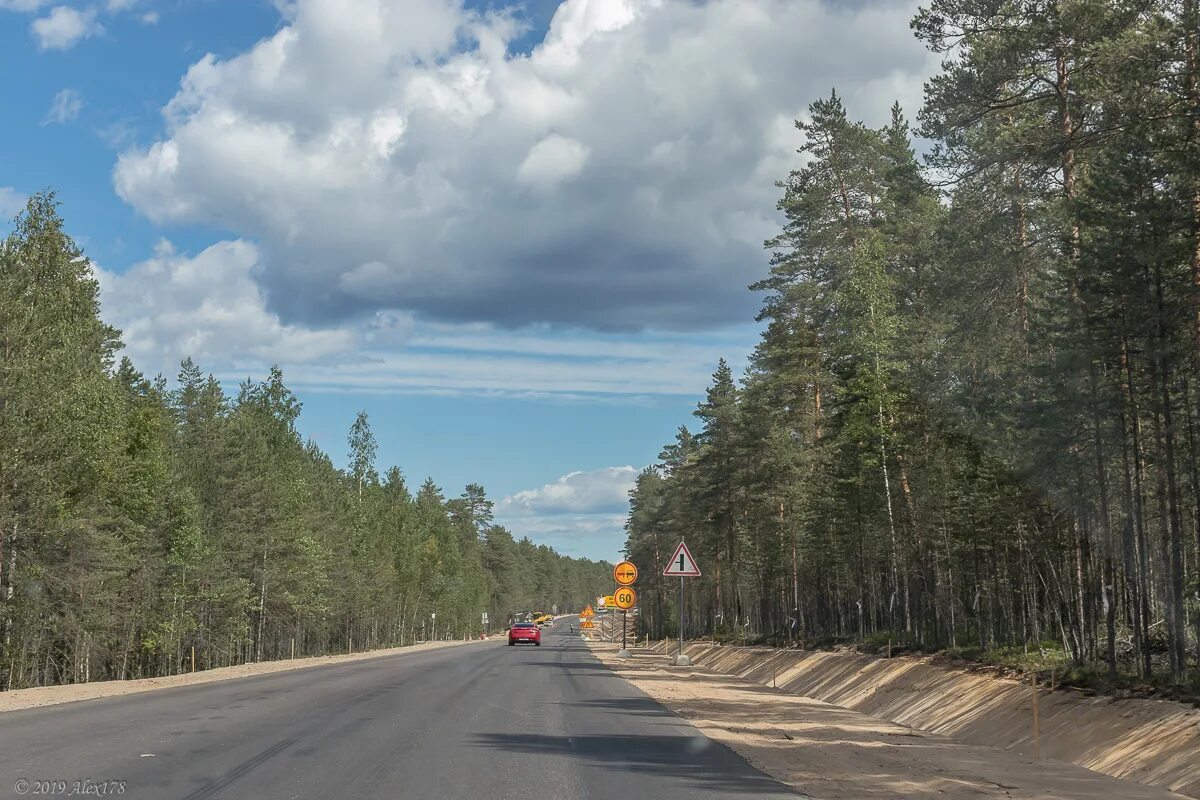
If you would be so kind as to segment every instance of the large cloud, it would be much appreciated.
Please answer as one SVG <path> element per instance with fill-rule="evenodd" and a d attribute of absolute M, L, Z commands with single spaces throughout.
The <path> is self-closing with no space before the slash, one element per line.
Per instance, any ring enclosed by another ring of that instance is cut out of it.
<path fill-rule="evenodd" d="M 534 489 L 524 490 L 504 498 L 499 505 L 499 512 L 510 514 L 607 513 L 620 512 L 628 506 L 629 493 L 634 487 L 639 470 L 632 466 L 618 466 L 589 471 L 575 471 L 560 477 L 554 482 Z"/>
<path fill-rule="evenodd" d="M 349 350 L 357 343 L 352 333 L 342 330 L 310 330 L 300 326 L 284 324 L 267 308 L 254 276 L 260 256 L 255 245 L 241 240 L 216 243 L 194 257 L 177 254 L 167 241 L 160 242 L 155 256 L 118 275 L 96 268 L 106 320 L 123 330 L 123 339 L 134 360 L 143 368 L 168 370 L 184 356 L 191 356 L 202 363 L 211 360 L 228 367 L 260 368 L 284 356 L 291 363 L 311 362 Z"/>
<path fill-rule="evenodd" d="M 497 520 L 521 534 L 549 544 L 564 553 L 613 560 L 624 547 L 625 539 L 624 523 L 629 503 L 629 493 L 634 487 L 639 470 L 631 465 L 568 473 L 552 482 L 536 488 L 519 491 L 502 499 L 496 509 Z"/>
<path fill-rule="evenodd" d="M 273 362 L 283 365 L 291 386 L 313 390 L 500 396 L 631 403 L 644 402 L 657 395 L 692 395 L 702 391 L 718 353 L 738 357 L 750 347 L 754 333 L 744 329 L 713 335 L 671 335 L 658 332 L 633 336 L 602 336 L 583 331 L 549 331 L 544 325 L 512 332 L 487 324 L 449 324 L 415 320 L 410 313 L 382 310 L 356 322 L 324 326 L 287 323 L 268 307 L 256 277 L 261 268 L 259 248 L 244 240 L 218 242 L 195 255 L 179 253 L 165 240 L 158 245 L 155 256 L 119 274 L 96 267 L 105 319 L 122 330 L 128 353 L 143 371 L 172 374 L 183 356 L 192 356 L 206 369 L 229 381 L 264 372 Z M 22 195 L 0 186 L 0 212 L 21 205 Z"/>
<path fill-rule="evenodd" d="M 810 101 L 837 85 L 854 111 L 881 122 L 893 98 L 914 107 L 931 61 L 907 32 L 911 5 L 888 2 L 842 9 L 814 0 L 568 0 L 560 6 L 543 41 L 525 55 L 510 52 L 521 26 L 507 13 L 479 15 L 449 0 L 300 0 L 281 4 L 286 24 L 246 53 L 224 61 L 209 54 L 191 67 L 167 108 L 164 139 L 121 156 L 113 175 L 119 194 L 154 221 L 212 223 L 258 242 L 264 253 L 263 283 L 275 309 L 287 321 L 320 326 L 390 308 L 451 322 L 572 324 L 612 330 L 644 327 L 683 329 L 747 318 L 755 302 L 744 286 L 765 271 L 762 241 L 776 230 L 774 182 L 795 166 L 798 137 L 790 123 Z"/>

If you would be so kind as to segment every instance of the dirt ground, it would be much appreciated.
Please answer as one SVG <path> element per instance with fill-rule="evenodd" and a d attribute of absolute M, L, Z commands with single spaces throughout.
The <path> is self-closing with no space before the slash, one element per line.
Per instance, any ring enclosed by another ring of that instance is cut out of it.
<path fill-rule="evenodd" d="M 408 646 L 335 656 L 301 658 L 240 665 L 165 677 L 119 681 L 108 681 L 14 690 L 0 693 L 0 712 L 135 693 L 173 687 L 192 685 L 290 670 L 369 659 L 404 653 L 413 653 L 471 643 L 460 641 L 431 642 Z"/>
<path fill-rule="evenodd" d="M 851 798 L 938 798 L 942 800 L 993 798 L 1040 800 L 1146 800 L 1184 797 L 1166 790 L 1109 777 L 1071 764 L 1047 759 L 1037 761 L 1006 750 L 964 743 L 809 698 L 790 694 L 740 678 L 696 668 L 669 667 L 665 656 L 638 649 L 631 660 L 616 659 L 616 645 L 592 643 L 592 648 L 606 665 L 713 739 L 732 748 L 759 769 L 817 800 L 847 800 Z"/>
<path fill-rule="evenodd" d="M 755 647 L 737 647 L 695 641 L 687 646 L 693 662 L 714 672 L 737 677 L 923 731 L 948 737 L 954 741 L 1010 751 L 1028 757 L 1034 754 L 1031 684 L 942 663 L 934 656 L 911 655 L 883 658 L 847 651 L 810 651 Z M 1159 699 L 1094 696 L 1067 688 L 1050 691 L 1043 685 L 1038 688 L 1040 756 L 1122 779 L 1167 789 L 1192 797 L 1200 797 L 1200 711 L 1182 703 Z M 655 651 L 675 650 L 674 643 L 657 643 Z"/>

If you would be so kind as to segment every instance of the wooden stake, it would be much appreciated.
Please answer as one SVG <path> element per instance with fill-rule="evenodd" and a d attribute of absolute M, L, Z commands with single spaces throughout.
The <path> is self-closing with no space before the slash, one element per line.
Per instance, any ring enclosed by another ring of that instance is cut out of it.
<path fill-rule="evenodd" d="M 291 658 L 294 659 L 295 657 L 295 639 L 293 636 L 291 639 Z"/>
<path fill-rule="evenodd" d="M 1032 717 L 1034 748 L 1034 756 L 1035 760 L 1040 760 L 1040 741 L 1038 715 L 1039 708 L 1037 688 L 1037 673 L 1031 673 Z"/>
<path fill-rule="evenodd" d="M 196 670 L 195 661 L 195 649 L 194 644 L 191 648 L 191 671 L 193 674 Z"/>

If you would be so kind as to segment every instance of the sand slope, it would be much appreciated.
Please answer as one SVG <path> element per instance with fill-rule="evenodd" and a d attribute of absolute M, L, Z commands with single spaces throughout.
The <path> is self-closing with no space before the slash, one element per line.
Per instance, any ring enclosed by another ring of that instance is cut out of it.
<path fill-rule="evenodd" d="M 785 692 L 801 695 L 964 742 L 1011 750 L 1027 756 L 1033 753 L 1030 685 L 934 663 L 934 658 L 908 656 L 886 659 L 849 652 L 815 652 L 693 644 L 686 651 L 697 663 L 713 670 L 770 685 L 773 679 Z M 1042 691 L 1038 694 L 1042 756 L 1083 766 L 1112 776 L 1166 788 L 1193 797 L 1200 797 L 1200 710 L 1170 701 L 1087 697 L 1074 690 Z"/>
<path fill-rule="evenodd" d="M 684 669 L 669 668 L 664 657 L 647 650 L 637 651 L 632 662 L 615 659 L 615 645 L 592 644 L 597 655 L 617 673 L 716 740 L 731 747 L 758 768 L 810 796 L 824 800 L 847 800 L 851 798 L 940 798 L 944 800 L 1003 798 L 1010 800 L 1164 800 L 1181 796 L 1168 791 L 1117 779 L 1055 760 L 1036 761 L 1015 752 L 963 743 L 844 708 L 700 668 Z"/>

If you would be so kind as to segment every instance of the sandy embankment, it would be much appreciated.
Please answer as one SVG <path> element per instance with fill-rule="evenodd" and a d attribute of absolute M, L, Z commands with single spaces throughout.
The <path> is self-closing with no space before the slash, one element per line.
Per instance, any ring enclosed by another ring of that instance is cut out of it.
<path fill-rule="evenodd" d="M 615 658 L 615 645 L 591 643 L 598 656 L 617 673 L 716 740 L 732 748 L 759 769 L 813 797 L 828 800 L 856 798 L 939 798 L 946 800 L 993 798 L 1040 800 L 1162 800 L 1183 797 L 1166 790 L 1108 777 L 1074 765 L 1052 760 L 1037 761 L 1012 751 L 964 743 L 841 707 L 700 667 L 684 669 L 669 668 L 665 656 L 640 649 L 630 662 Z"/>
<path fill-rule="evenodd" d="M 815 699 L 967 743 L 1011 750 L 1028 756 L 1033 753 L 1030 684 L 939 663 L 930 656 L 908 656 L 886 659 L 852 652 L 790 651 L 767 648 L 724 647 L 697 643 L 687 646 L 693 661 L 717 672 L 733 675 Z M 1200 797 L 1200 710 L 1171 701 L 1087 696 L 1075 690 L 1046 691 L 1039 690 L 1040 756 L 1068 762 L 1115 777 L 1170 789 L 1192 797 Z"/>
<path fill-rule="evenodd" d="M 430 642 L 408 646 L 341 655 L 301 658 L 245 664 L 171 676 L 121 681 L 102 681 L 89 683 L 21 689 L 0 693 L 0 712 L 136 693 L 159 689 L 200 684 L 291 670 L 371 659 L 398 654 L 414 653 L 454 646 L 477 643 L 485 640 Z"/>

